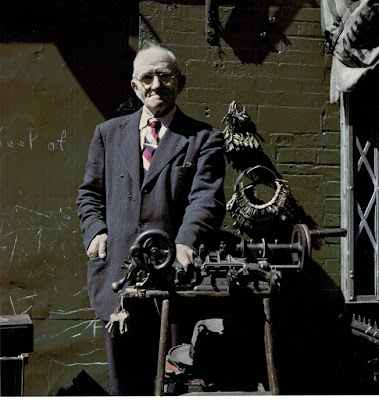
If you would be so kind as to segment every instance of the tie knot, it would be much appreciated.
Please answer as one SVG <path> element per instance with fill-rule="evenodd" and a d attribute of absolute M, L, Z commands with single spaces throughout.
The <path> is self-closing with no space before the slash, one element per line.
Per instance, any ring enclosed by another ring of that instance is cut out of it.
<path fill-rule="evenodd" d="M 159 120 L 153 120 L 150 122 L 150 126 L 156 130 L 159 130 L 161 124 Z"/>

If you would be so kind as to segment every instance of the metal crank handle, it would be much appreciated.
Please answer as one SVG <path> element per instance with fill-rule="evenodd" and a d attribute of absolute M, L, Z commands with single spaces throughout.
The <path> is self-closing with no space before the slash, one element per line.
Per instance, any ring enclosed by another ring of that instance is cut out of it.
<path fill-rule="evenodd" d="M 129 274 L 126 275 L 126 276 L 119 281 L 117 282 L 113 282 L 111 286 L 112 290 L 116 293 L 121 290 L 127 281 L 128 279 Z"/>

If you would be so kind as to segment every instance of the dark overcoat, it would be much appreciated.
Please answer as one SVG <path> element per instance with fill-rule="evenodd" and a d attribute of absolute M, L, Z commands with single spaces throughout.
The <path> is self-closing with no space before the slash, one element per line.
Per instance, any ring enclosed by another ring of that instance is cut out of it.
<path fill-rule="evenodd" d="M 118 296 L 111 289 L 111 283 L 120 280 L 126 273 L 120 267 L 129 256 L 129 250 L 138 235 L 145 230 L 156 228 L 166 231 L 175 243 L 182 243 L 196 250 L 219 228 L 225 213 L 225 203 L 223 187 L 225 168 L 223 153 L 223 137 L 221 132 L 204 123 L 190 118 L 177 109 L 174 119 L 160 142 L 154 155 L 148 172 L 144 178 L 141 173 L 141 157 L 139 123 L 142 109 L 131 115 L 109 120 L 97 126 L 90 146 L 84 181 L 79 188 L 78 211 L 86 250 L 94 237 L 102 231 L 108 232 L 107 254 L 105 259 L 96 258 L 88 261 L 88 289 L 91 305 L 101 319 L 108 320 L 110 315 L 118 306 Z"/>

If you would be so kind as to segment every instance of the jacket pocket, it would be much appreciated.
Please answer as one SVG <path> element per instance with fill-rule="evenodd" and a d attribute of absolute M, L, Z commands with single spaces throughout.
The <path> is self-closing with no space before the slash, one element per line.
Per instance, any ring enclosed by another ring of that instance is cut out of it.
<path fill-rule="evenodd" d="M 172 195 L 174 200 L 182 200 L 187 199 L 190 192 L 193 180 L 196 170 L 196 164 L 187 163 L 182 166 L 175 167 L 175 176 Z"/>
<path fill-rule="evenodd" d="M 91 304 L 94 309 L 95 300 L 103 289 L 107 281 L 106 272 L 107 260 L 99 257 L 95 257 L 94 259 L 88 260 L 87 265 L 87 284 L 88 292 Z"/>

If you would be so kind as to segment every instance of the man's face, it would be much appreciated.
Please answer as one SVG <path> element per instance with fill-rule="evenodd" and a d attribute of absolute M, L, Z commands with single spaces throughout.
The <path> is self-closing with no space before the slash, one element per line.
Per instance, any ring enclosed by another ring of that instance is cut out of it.
<path fill-rule="evenodd" d="M 171 64 L 164 52 L 151 51 L 147 51 L 145 55 L 141 58 L 135 68 L 135 77 L 132 81 L 131 84 L 137 96 L 153 115 L 157 117 L 164 115 L 170 111 L 174 107 L 177 96 L 179 92 L 179 81 Z M 173 79 L 161 79 L 153 74 L 163 73 L 166 77 L 171 75 Z M 148 76 L 152 77 L 152 82 L 148 83 L 144 82 L 144 77 Z"/>

